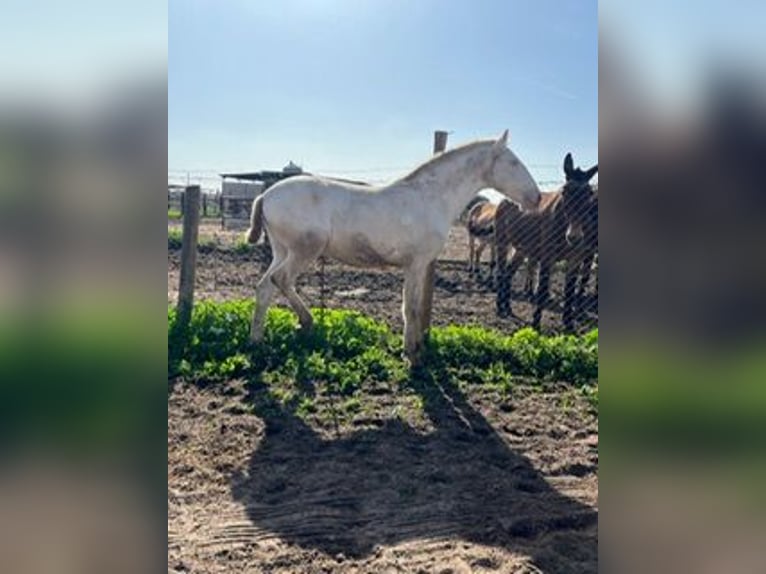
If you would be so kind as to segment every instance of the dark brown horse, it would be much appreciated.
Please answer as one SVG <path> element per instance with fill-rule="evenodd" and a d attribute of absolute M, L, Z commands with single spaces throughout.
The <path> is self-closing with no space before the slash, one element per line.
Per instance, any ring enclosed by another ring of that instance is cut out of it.
<path fill-rule="evenodd" d="M 539 276 L 532 324 L 539 329 L 543 308 L 548 302 L 551 267 L 558 261 L 566 260 L 563 321 L 566 330 L 573 330 L 575 299 L 580 301 L 587 285 L 598 244 L 598 203 L 597 194 L 589 183 L 598 170 L 597 165 L 585 171 L 574 167 L 571 154 L 567 154 L 564 161 L 565 183 L 559 191 L 543 193 L 538 211 L 524 213 L 514 202 L 502 200 L 496 211 L 495 227 L 497 292 L 497 313 L 502 316 L 511 314 L 510 299 L 512 278 L 521 263 L 528 257 L 530 264 L 539 264 Z M 509 248 L 513 248 L 513 254 L 508 261 Z"/>

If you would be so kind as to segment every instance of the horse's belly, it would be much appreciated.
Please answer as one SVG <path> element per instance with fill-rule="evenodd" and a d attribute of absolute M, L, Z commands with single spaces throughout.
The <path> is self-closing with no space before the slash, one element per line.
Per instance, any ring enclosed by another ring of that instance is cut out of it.
<path fill-rule="evenodd" d="M 362 233 L 357 233 L 340 238 L 334 238 L 327 247 L 326 254 L 347 264 L 364 267 L 387 266 L 406 266 L 413 259 L 414 247 L 393 244 L 383 241 L 378 241 Z"/>

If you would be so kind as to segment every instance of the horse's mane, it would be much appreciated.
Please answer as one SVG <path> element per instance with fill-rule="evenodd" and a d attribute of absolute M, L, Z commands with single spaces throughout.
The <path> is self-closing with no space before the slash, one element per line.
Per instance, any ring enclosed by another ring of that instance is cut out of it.
<path fill-rule="evenodd" d="M 467 151 L 472 150 L 475 148 L 493 143 L 493 140 L 478 140 L 476 141 L 461 145 L 446 151 L 440 152 L 433 157 L 425 161 L 401 179 L 401 181 L 409 182 L 429 171 L 433 166 L 437 165 L 443 161 L 448 160 Z"/>

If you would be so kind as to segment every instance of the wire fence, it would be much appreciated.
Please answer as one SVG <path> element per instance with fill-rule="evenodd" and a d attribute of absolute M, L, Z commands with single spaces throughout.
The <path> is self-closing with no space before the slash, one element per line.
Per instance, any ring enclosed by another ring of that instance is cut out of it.
<path fill-rule="evenodd" d="M 223 211 L 223 198 L 221 192 L 215 191 L 205 191 L 200 194 L 200 213 L 203 218 L 221 218 Z M 168 190 L 168 215 L 169 219 L 181 219 L 184 214 L 185 205 L 184 196 L 185 192 L 180 190 Z"/>
<path fill-rule="evenodd" d="M 467 244 L 466 271 L 475 281 L 493 291 L 495 315 L 522 324 L 568 332 L 573 332 L 596 326 L 598 317 L 598 187 L 589 184 L 587 176 L 572 176 L 557 191 L 544 193 L 540 207 L 534 211 L 525 211 L 511 200 L 492 201 L 479 197 L 467 207 L 460 218 Z M 485 252 L 489 255 L 486 263 L 481 259 Z"/>
<path fill-rule="evenodd" d="M 595 167 L 584 171 L 566 162 L 559 178 L 537 182 L 541 189 L 556 190 L 545 192 L 539 209 L 528 212 L 495 191 L 485 190 L 473 199 L 455 222 L 435 266 L 433 320 L 434 325 L 473 324 L 509 331 L 530 325 L 545 332 L 583 332 L 598 325 L 598 187 Z M 201 188 L 201 252 L 196 288 L 202 298 L 219 299 L 252 298 L 256 284 L 272 259 L 267 240 L 245 250 L 243 233 L 252 200 L 246 200 L 247 206 L 233 211 L 208 172 L 196 172 L 196 179 Z M 401 326 L 402 271 L 395 268 L 355 268 L 330 259 L 322 258 L 298 280 L 298 291 L 310 306 L 353 309 L 389 323 L 394 329 Z M 372 170 L 327 170 L 323 175 L 360 179 L 375 185 Z M 182 220 L 183 191 L 169 191 L 168 208 L 178 221 Z M 174 283 L 170 276 L 177 272 L 178 254 L 169 253 L 169 286 Z M 240 218 L 241 224 L 230 229 L 223 225 L 224 218 Z M 192 174 L 178 171 L 175 181 L 194 181 Z M 221 223 L 204 222 L 212 217 Z M 215 235 L 212 247 L 207 236 Z"/>

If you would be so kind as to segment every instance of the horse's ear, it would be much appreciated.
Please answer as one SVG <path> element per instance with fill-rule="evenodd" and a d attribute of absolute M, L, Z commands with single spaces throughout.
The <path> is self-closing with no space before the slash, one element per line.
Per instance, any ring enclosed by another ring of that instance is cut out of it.
<path fill-rule="evenodd" d="M 586 171 L 586 180 L 590 180 L 598 171 L 598 164 L 597 164 Z"/>
<path fill-rule="evenodd" d="M 507 128 L 500 137 L 494 144 L 493 148 L 497 151 L 504 149 L 507 145 L 509 133 L 509 131 Z"/>
<path fill-rule="evenodd" d="M 563 166 L 565 174 L 569 180 L 574 171 L 573 159 L 571 153 L 568 152 L 565 157 Z"/>

